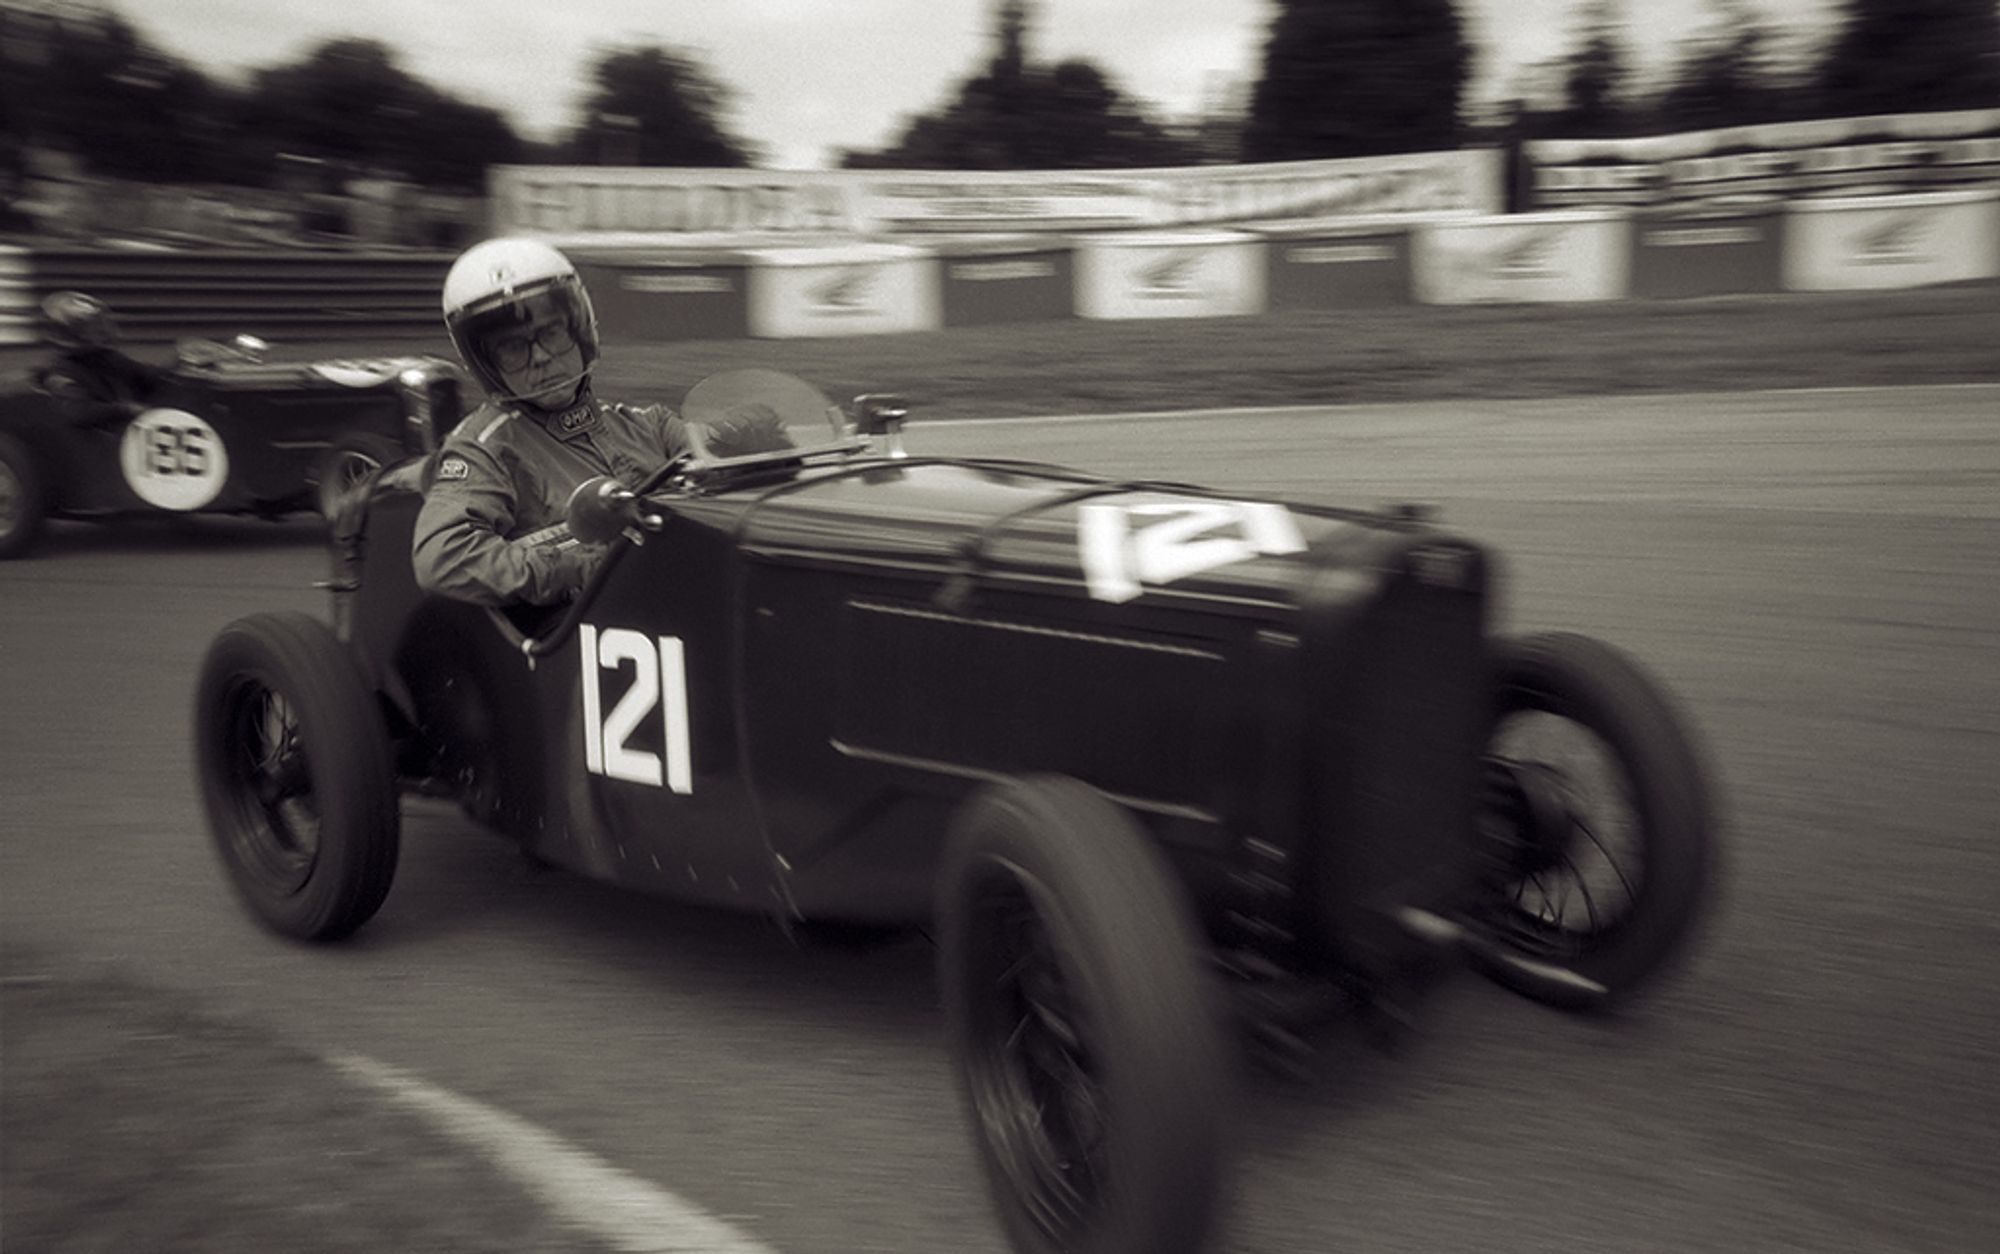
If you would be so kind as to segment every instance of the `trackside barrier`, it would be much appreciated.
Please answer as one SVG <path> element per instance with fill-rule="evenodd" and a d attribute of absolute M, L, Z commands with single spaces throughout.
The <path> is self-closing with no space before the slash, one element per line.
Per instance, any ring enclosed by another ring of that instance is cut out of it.
<path fill-rule="evenodd" d="M 738 250 L 686 250 L 602 253 L 573 248 L 569 254 L 590 291 L 605 343 L 659 343 L 683 340 L 743 338 L 750 333 L 749 295 L 752 255 Z"/>
<path fill-rule="evenodd" d="M 30 344 L 36 341 L 37 296 L 34 290 L 30 268 L 30 255 L 24 250 L 12 247 L 0 247 L 0 345 Z"/>
<path fill-rule="evenodd" d="M 1775 292 L 1783 289 L 1782 262 L 1785 218 L 1781 205 L 1770 204 L 1757 207 L 1636 214 L 1633 220 L 1630 294 L 1644 299 Z"/>
<path fill-rule="evenodd" d="M 941 324 L 935 256 L 927 249 L 897 244 L 862 243 L 831 247 L 753 250 L 749 281 L 748 322 L 750 335 L 767 338 L 837 337 L 934 330 Z"/>
<path fill-rule="evenodd" d="M 970 238 L 937 241 L 932 247 L 938 254 L 942 322 L 949 327 L 1024 321 L 1057 320 L 1074 316 L 1076 309 L 1073 249 L 1066 240 L 1025 236 Z"/>
<path fill-rule="evenodd" d="M 1258 224 L 1246 227 L 1264 241 L 1268 309 L 1325 309 L 1381 307 L 1412 303 L 1412 236 L 1424 219 L 1380 216 L 1364 218 Z"/>
<path fill-rule="evenodd" d="M 2000 277 L 2000 187 L 1954 192 L 1798 201 L 1790 204 L 1783 262 L 1786 288 L 1813 291 L 1900 288 L 1927 284 Z"/>
<path fill-rule="evenodd" d="M 226 335 L 248 331 L 273 340 L 432 338 L 443 336 L 438 298 L 453 255 L 445 252 L 345 252 L 325 251 L 34 249 L 29 269 L 35 298 L 63 288 L 81 289 L 108 302 L 123 335 L 134 342 L 163 342 L 190 335 Z"/>
<path fill-rule="evenodd" d="M 1261 243 L 1256 236 L 1239 230 L 1086 236 L 1076 239 L 1076 312 L 1083 317 L 1097 319 L 1174 318 L 1235 316 L 1262 312 L 1266 303 L 1265 271 Z"/>
<path fill-rule="evenodd" d="M 1622 210 L 1551 212 L 1434 223 L 1422 228 L 1415 237 L 1414 291 L 1421 302 L 1436 304 L 1599 301 L 1624 297 L 1629 290 L 1631 220 Z"/>

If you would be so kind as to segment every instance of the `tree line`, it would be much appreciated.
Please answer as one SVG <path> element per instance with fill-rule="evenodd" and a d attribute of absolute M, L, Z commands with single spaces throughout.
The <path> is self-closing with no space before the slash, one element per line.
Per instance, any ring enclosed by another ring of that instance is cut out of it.
<path fill-rule="evenodd" d="M 1628 0 L 1580 0 L 1569 50 L 1553 63 L 1532 68 L 1499 105 L 1476 109 L 1466 96 L 1476 60 L 1453 0 L 1277 0 L 1255 79 L 1196 119 L 1167 122 L 1089 59 L 1039 63 L 1027 54 L 1036 0 L 994 0 L 991 50 L 882 148 L 840 153 L 844 166 L 943 169 L 1076 169 L 1272 161 L 1432 150 L 1501 137 L 1634 135 L 1803 118 L 2000 106 L 2000 9 L 1990 0 L 1844 0 L 1832 36 L 1811 50 L 1786 50 L 1747 0 L 1708 0 L 1710 21 L 1651 85 L 1641 82 L 1621 29 Z M 159 182 L 280 186 L 304 169 L 376 174 L 438 189 L 478 191 L 491 164 L 546 163 L 729 167 L 756 164 L 760 152 L 730 128 L 735 91 L 694 55 L 661 44 L 604 48 L 585 69 L 572 122 L 552 143 L 526 140 L 499 110 L 458 98 L 406 71 L 389 44 L 359 37 L 324 42 L 297 61 L 257 70 L 243 86 L 222 82 L 153 45 L 115 10 L 83 0 L 0 0 L 0 185 L 35 148 L 66 152 L 94 174 Z"/>

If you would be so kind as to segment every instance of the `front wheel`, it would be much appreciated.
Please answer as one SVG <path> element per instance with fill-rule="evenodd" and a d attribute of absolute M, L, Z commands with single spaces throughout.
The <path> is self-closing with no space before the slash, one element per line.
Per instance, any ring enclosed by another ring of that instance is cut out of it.
<path fill-rule="evenodd" d="M 21 440 L 0 431 L 0 560 L 18 557 L 29 549 L 38 538 L 45 522 L 47 505 L 45 485 L 33 453 Z"/>
<path fill-rule="evenodd" d="M 1487 749 L 1487 791 L 1480 824 L 1489 858 L 1485 888 L 1474 912 L 1475 959 L 1496 981 L 1543 1002 L 1569 1009 L 1595 1009 L 1619 1002 L 1655 978 L 1685 949 L 1712 883 L 1714 823 L 1703 770 L 1687 725 L 1659 685 L 1625 654 L 1599 641 L 1568 633 L 1545 633 L 1502 642 L 1495 658 L 1495 724 Z"/>
<path fill-rule="evenodd" d="M 1045 777 L 992 786 L 971 799 L 954 823 L 939 899 L 940 977 L 961 1084 L 1002 1223 L 1022 1254 L 1187 1254 L 1202 1247 L 1221 1189 L 1224 1121 L 1232 1064 L 1206 943 L 1186 896 L 1160 852 L 1127 813 L 1096 791 L 1071 779 Z"/>
<path fill-rule="evenodd" d="M 195 723 L 197 776 L 217 850 L 238 895 L 262 923 L 282 936 L 327 942 L 348 936 L 376 913 L 391 886 L 399 851 L 398 796 L 384 721 L 344 646 L 322 622 L 302 614 L 257 614 L 226 626 L 210 647 L 197 687 Z"/>
<path fill-rule="evenodd" d="M 321 517 L 331 523 L 339 518 L 342 508 L 365 491 L 380 471 L 404 458 L 404 450 L 396 442 L 381 436 L 365 433 L 354 433 L 340 439 L 321 461 L 315 493 L 315 506 Z"/>

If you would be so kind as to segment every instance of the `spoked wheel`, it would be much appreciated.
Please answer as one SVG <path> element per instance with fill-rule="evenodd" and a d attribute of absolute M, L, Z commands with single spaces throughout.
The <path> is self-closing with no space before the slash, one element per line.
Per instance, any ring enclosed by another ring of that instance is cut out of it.
<path fill-rule="evenodd" d="M 342 439 L 328 454 L 320 469 L 316 492 L 316 507 L 320 515 L 330 522 L 335 521 L 346 504 L 364 491 L 376 475 L 402 457 L 402 449 L 393 442 L 378 436 L 358 434 Z"/>
<path fill-rule="evenodd" d="M 45 522 L 46 502 L 39 469 L 28 447 L 12 436 L 0 431 L 0 560 L 16 557 L 30 548 L 39 536 Z"/>
<path fill-rule="evenodd" d="M 1576 1009 L 1602 1007 L 1626 997 L 1659 973 L 1683 949 L 1708 888 L 1712 861 L 1712 823 L 1702 770 L 1683 721 L 1656 684 L 1626 656 L 1601 642 L 1563 632 L 1503 643 L 1497 661 L 1496 722 L 1488 744 L 1487 785 L 1480 825 L 1489 857 L 1486 888 L 1475 912 L 1481 965 L 1500 982 L 1550 1004 Z"/>
<path fill-rule="evenodd" d="M 940 902 L 940 971 L 963 1090 L 1002 1222 L 1019 1251 L 1174 1254 L 1202 1247 L 1220 1192 L 1224 1110 L 1233 1067 L 1208 971 L 1207 950 L 1180 886 L 1144 832 L 1101 794 L 1072 780 L 1041 779 L 996 786 L 972 800 L 956 824 Z"/>
<path fill-rule="evenodd" d="M 335 940 L 350 934 L 379 910 L 393 878 L 400 843 L 397 795 L 384 726 L 369 693 L 342 645 L 321 622 L 301 614 L 264 614 L 233 622 L 213 642 L 200 679 L 196 702 L 197 770 L 216 848 L 240 897 L 262 923 L 278 933 L 305 940 Z"/>

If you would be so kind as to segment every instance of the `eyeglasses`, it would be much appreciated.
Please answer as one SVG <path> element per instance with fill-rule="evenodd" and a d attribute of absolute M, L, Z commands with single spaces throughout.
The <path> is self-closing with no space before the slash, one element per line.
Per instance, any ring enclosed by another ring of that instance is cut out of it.
<path fill-rule="evenodd" d="M 522 369 L 531 362 L 534 347 L 539 346 L 547 355 L 554 356 L 567 352 L 576 347 L 576 341 L 567 323 L 559 321 L 544 324 L 532 331 L 507 335 L 488 342 L 488 351 L 495 364 L 501 369 L 510 371 Z"/>

